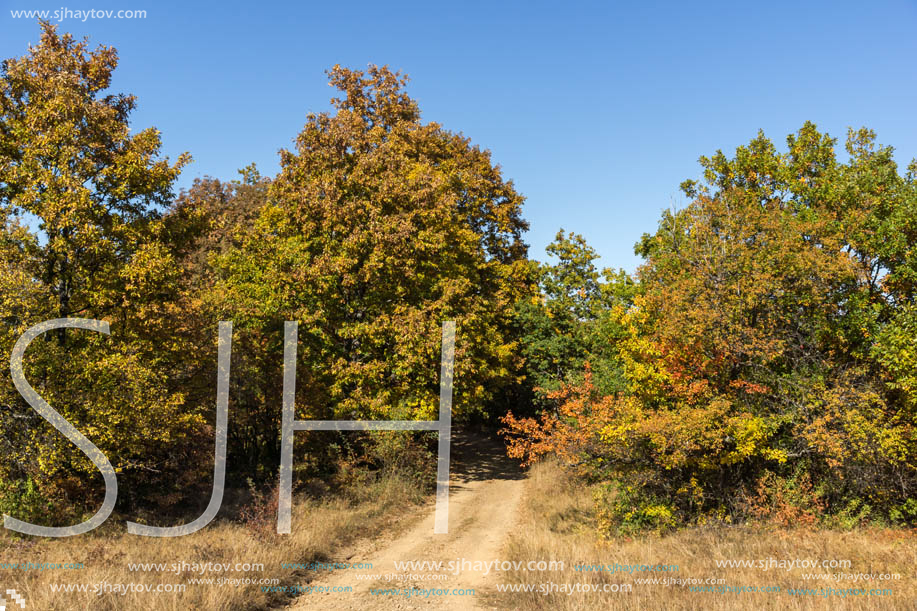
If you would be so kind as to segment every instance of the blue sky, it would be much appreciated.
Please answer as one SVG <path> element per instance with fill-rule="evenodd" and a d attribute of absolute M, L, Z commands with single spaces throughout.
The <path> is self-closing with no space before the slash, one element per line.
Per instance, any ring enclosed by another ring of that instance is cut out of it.
<path fill-rule="evenodd" d="M 139 96 L 133 127 L 157 126 L 163 133 L 164 152 L 172 157 L 189 150 L 195 159 L 180 181 L 183 187 L 202 174 L 232 180 L 237 169 L 255 161 L 264 174 L 277 171 L 277 150 L 290 147 L 310 111 L 327 110 L 332 93 L 323 71 L 336 63 L 352 67 L 384 63 L 411 75 L 410 94 L 418 100 L 425 119 L 460 132 L 488 150 L 525 197 L 532 257 L 544 258 L 544 249 L 560 227 L 583 234 L 602 256 L 601 265 L 633 270 L 639 262 L 632 248 L 643 232 L 654 231 L 661 209 L 685 204 L 676 187 L 684 179 L 698 177 L 697 157 L 720 148 L 730 152 L 762 130 L 780 145 L 808 119 L 842 140 L 848 126 L 874 128 L 881 143 L 895 146 L 900 166 L 917 156 L 917 0 L 868 3 L 829 2 L 791 3 L 686 2 L 615 4 L 603 2 L 369 2 L 183 3 L 142 0 L 60 0 L 56 3 L 3 0 L 0 16 L 0 57 L 21 56 L 39 37 L 34 19 L 12 19 L 10 10 L 146 9 L 146 19 L 64 19 L 59 28 L 118 48 L 122 59 L 112 88 Z"/>

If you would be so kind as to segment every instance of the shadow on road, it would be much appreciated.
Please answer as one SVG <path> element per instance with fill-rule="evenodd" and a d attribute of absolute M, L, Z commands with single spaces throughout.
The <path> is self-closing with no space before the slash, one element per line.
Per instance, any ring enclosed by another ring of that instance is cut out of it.
<path fill-rule="evenodd" d="M 451 480 L 453 485 L 457 483 L 491 480 L 517 480 L 525 478 L 525 474 L 516 461 L 507 457 L 505 447 L 500 439 L 480 433 L 454 429 L 452 438 L 451 461 Z"/>

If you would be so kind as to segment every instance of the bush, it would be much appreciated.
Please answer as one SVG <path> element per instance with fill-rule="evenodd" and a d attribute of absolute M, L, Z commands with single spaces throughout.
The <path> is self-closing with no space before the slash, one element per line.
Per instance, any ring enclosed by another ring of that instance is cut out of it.
<path fill-rule="evenodd" d="M 770 471 L 766 471 L 758 480 L 754 494 L 747 498 L 745 505 L 747 513 L 753 518 L 764 521 L 773 521 L 785 526 L 816 525 L 825 509 L 825 503 L 812 484 L 808 471 L 800 469 L 790 477 L 782 477 Z"/>
<path fill-rule="evenodd" d="M 0 510 L 3 514 L 10 515 L 24 521 L 41 525 L 56 525 L 58 520 L 65 520 L 71 516 L 67 511 L 67 506 L 59 503 L 55 503 L 43 495 L 36 484 L 31 478 L 24 481 L 12 482 L 1 482 L 0 487 Z"/>
<path fill-rule="evenodd" d="M 604 535 L 616 534 L 631 535 L 646 531 L 662 534 L 675 528 L 677 522 L 675 509 L 669 504 L 635 486 L 615 482 L 598 486 L 593 494 L 596 507 L 596 518 L 599 530 Z"/>
<path fill-rule="evenodd" d="M 909 498 L 904 502 L 894 507 L 889 513 L 889 517 L 893 522 L 911 526 L 917 526 L 917 499 Z"/>

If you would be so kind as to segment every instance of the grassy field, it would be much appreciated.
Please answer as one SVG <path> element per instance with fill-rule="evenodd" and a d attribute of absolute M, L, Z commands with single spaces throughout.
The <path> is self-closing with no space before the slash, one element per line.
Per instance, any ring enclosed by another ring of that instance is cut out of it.
<path fill-rule="evenodd" d="M 862 609 L 917 610 L 917 586 L 913 575 L 917 564 L 917 532 L 901 530 L 865 529 L 847 532 L 741 527 L 721 527 L 685 530 L 669 536 L 597 541 L 591 523 L 592 494 L 588 487 L 569 485 L 558 467 L 550 462 L 532 467 L 520 515 L 520 526 L 508 538 L 505 558 L 518 561 L 553 559 L 566 561 L 564 572 L 509 571 L 501 573 L 503 583 L 535 585 L 536 592 L 491 593 L 491 602 L 496 606 L 520 611 L 618 609 L 714 610 L 749 609 Z M 850 560 L 849 568 L 822 569 L 784 568 L 720 568 L 716 561 L 772 559 L 776 561 L 793 559 Z M 695 592 L 689 586 L 637 583 L 637 579 L 722 579 L 730 587 L 780 588 L 780 592 Z M 539 593 L 543 583 L 630 584 L 630 592 L 586 593 Z M 573 564 L 618 565 L 678 565 L 677 572 L 577 572 L 571 568 Z M 899 573 L 900 580 L 859 582 L 801 578 L 804 573 Z M 891 595 L 877 596 L 849 595 L 824 597 L 819 589 L 892 589 Z M 788 589 L 814 589 L 816 594 L 792 595 Z"/>
<path fill-rule="evenodd" d="M 534 585 L 534 592 L 500 592 L 495 586 L 475 598 L 479 607 L 527 611 L 612 609 L 720 610 L 733 609 L 871 609 L 914 610 L 917 606 L 913 567 L 917 565 L 917 535 L 912 531 L 874 528 L 846 532 L 742 526 L 684 530 L 665 537 L 597 539 L 593 521 L 591 489 L 570 483 L 556 465 L 549 462 L 530 468 L 515 526 L 506 534 L 502 561 L 563 560 L 564 571 L 500 571 L 500 585 Z M 5 534 L 0 541 L 0 563 L 84 563 L 81 569 L 24 570 L 2 569 L 3 589 L 12 588 L 25 596 L 29 609 L 55 610 L 184 611 L 190 609 L 227 610 L 283 608 L 294 595 L 263 591 L 260 584 L 233 585 L 231 579 L 276 579 L 279 586 L 306 585 L 317 575 L 310 570 L 281 568 L 281 564 L 342 560 L 342 553 L 360 538 L 372 538 L 407 525 L 429 495 L 408 480 L 391 476 L 329 497 L 296 499 L 292 535 L 281 537 L 273 533 L 276 516 L 270 504 L 248 515 L 245 523 L 221 521 L 187 537 L 160 539 L 128 536 L 117 519 L 90 535 L 54 540 L 18 539 Z M 814 559 L 850 561 L 849 567 L 829 569 L 717 567 L 717 561 Z M 898 573 L 899 580 L 857 582 L 802 578 L 803 573 Z M 616 565 L 675 565 L 678 569 L 667 572 L 576 571 L 574 565 Z M 217 572 L 188 569 L 170 570 L 173 563 L 261 564 L 264 570 Z M 831 587 L 835 590 L 884 588 L 893 592 L 882 596 L 789 594 L 790 589 L 818 590 Z M 552 583 L 559 586 L 574 584 L 608 585 L 619 592 L 541 592 Z M 117 585 L 157 586 L 174 583 L 186 587 L 181 593 L 117 592 Z M 690 585 L 703 586 L 706 579 L 719 580 L 716 587 L 778 589 L 769 593 L 692 591 Z M 169 564 L 169 570 L 130 571 L 129 563 Z M 87 592 L 53 592 L 56 584 L 87 585 Z M 210 578 L 215 580 L 208 585 L 189 581 Z"/>
<path fill-rule="evenodd" d="M 227 522 L 213 524 L 189 536 L 162 539 L 131 536 L 113 519 L 89 535 L 52 540 L 17 539 L 5 534 L 0 541 L 0 563 L 83 563 L 86 568 L 43 570 L 1 569 L 2 587 L 15 589 L 27 599 L 27 609 L 51 610 L 162 611 L 267 609 L 284 606 L 293 595 L 261 591 L 261 585 L 216 584 L 218 579 L 278 579 L 281 586 L 308 584 L 313 575 L 306 570 L 282 569 L 281 564 L 325 561 L 359 537 L 372 537 L 393 526 L 426 498 L 416 485 L 402 478 L 390 477 L 342 494 L 320 500 L 299 498 L 294 503 L 292 535 L 281 536 L 274 534 L 276 515 L 272 507 L 266 506 L 261 514 L 250 515 L 247 524 Z M 177 571 L 131 571 L 128 563 L 199 563 L 262 564 L 261 571 L 197 571 L 180 567 Z M 179 584 L 187 586 L 181 593 L 118 593 L 116 585 L 141 584 L 155 587 L 161 584 Z M 88 585 L 88 592 L 52 592 L 52 584 Z M 214 578 L 213 585 L 188 583 L 193 578 Z M 103 594 L 94 593 L 98 585 Z"/>

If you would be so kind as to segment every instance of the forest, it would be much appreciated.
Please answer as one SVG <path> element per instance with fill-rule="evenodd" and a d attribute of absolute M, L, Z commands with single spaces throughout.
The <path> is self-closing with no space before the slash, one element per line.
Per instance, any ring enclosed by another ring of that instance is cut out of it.
<path fill-rule="evenodd" d="M 45 525 L 74 524 L 95 512 L 106 489 L 93 462 L 28 405 L 14 385 L 9 364 L 14 345 L 27 329 L 48 319 L 77 318 L 107 321 L 110 335 L 63 328 L 37 338 L 25 356 L 21 372 L 42 398 L 92 441 L 111 461 L 120 484 L 116 515 L 168 526 L 200 511 L 212 485 L 218 322 L 233 322 L 227 473 L 229 486 L 257 495 L 276 490 L 279 463 L 284 321 L 298 321 L 296 419 L 436 420 L 441 322 L 456 320 L 454 419 L 460 424 L 500 430 L 510 456 L 527 466 L 550 455 L 560 461 L 566 478 L 591 484 L 599 534 L 608 536 L 757 521 L 832 527 L 917 525 L 917 161 L 902 169 L 869 128 L 850 129 L 843 144 L 808 121 L 779 145 L 760 132 L 734 152 L 700 157 L 699 177 L 679 185 L 690 204 L 666 211 L 633 248 L 643 261 L 635 273 L 598 266 L 598 254 L 579 234 L 561 229 L 539 261 L 525 243 L 524 198 L 486 150 L 459 132 L 422 120 L 418 103 L 406 94 L 407 76 L 384 66 L 329 68 L 333 112 L 311 113 L 272 177 L 249 165 L 235 178 L 200 178 L 185 190 L 175 186 L 191 155 L 165 159 L 159 130 L 129 123 L 137 98 L 109 91 L 118 51 L 74 38 L 43 22 L 40 42 L 0 69 L 0 470 L 0 510 L 18 519 Z M 410 433 L 314 433 L 296 434 L 296 480 L 301 484 L 397 471 L 431 485 L 435 436 Z"/>

